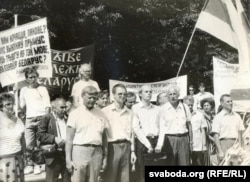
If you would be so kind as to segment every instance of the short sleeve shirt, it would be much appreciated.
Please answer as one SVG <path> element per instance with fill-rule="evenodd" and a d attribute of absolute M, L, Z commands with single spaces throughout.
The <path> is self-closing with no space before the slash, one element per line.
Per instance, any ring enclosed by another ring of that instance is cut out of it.
<path fill-rule="evenodd" d="M 68 119 L 67 126 L 71 127 L 75 129 L 75 135 L 73 140 L 73 144 L 78 145 L 89 144 L 102 145 L 102 135 L 105 128 L 107 128 L 107 121 L 106 117 L 103 112 L 99 109 L 95 108 L 88 110 L 84 105 L 79 107 L 70 113 Z"/>
<path fill-rule="evenodd" d="M 15 128 L 7 128 L 0 125 L 0 155 L 6 155 L 15 153 L 21 151 L 22 148 L 21 141 L 22 134 L 24 133 L 24 125 L 20 119 L 18 119 L 14 127 Z M 0 118 L 4 123 L 4 119 L 8 119 L 0 117 Z"/>
<path fill-rule="evenodd" d="M 242 119 L 241 118 L 238 114 L 234 112 L 228 113 L 223 110 L 218 114 L 216 115 L 213 121 L 212 128 L 212 133 L 217 133 L 219 134 L 219 138 L 234 138 L 238 139 L 238 131 L 242 131 L 245 130 Z"/>
<path fill-rule="evenodd" d="M 102 111 L 104 112 L 107 117 L 108 121 L 108 142 L 116 141 L 117 140 L 121 140 L 125 139 L 129 141 L 131 140 L 132 130 L 132 124 L 131 120 L 132 116 L 132 113 L 129 109 L 125 107 L 119 112 L 116 109 L 114 104 L 111 104 L 103 109 Z"/>
<path fill-rule="evenodd" d="M 206 143 L 203 143 L 202 129 L 207 128 L 207 124 L 203 114 L 198 111 L 197 111 L 195 115 L 192 116 L 191 121 L 193 136 L 193 150 L 196 151 L 202 151 L 207 150 Z"/>

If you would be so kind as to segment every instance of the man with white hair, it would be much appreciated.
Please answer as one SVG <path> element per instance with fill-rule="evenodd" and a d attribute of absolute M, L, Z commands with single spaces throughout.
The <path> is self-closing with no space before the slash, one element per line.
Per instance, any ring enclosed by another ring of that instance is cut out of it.
<path fill-rule="evenodd" d="M 169 84 L 166 89 L 167 94 L 169 102 L 162 106 L 159 117 L 160 121 L 160 131 L 159 138 L 156 149 L 157 152 L 160 152 L 161 150 L 166 151 L 169 161 L 169 165 L 190 165 L 190 150 L 192 146 L 192 135 L 191 122 L 190 124 L 191 118 L 191 114 L 187 105 L 182 103 L 178 100 L 180 93 L 179 87 L 175 84 Z"/>
<path fill-rule="evenodd" d="M 97 82 L 93 80 L 90 79 L 92 71 L 91 65 L 87 63 L 83 63 L 80 67 L 79 70 L 80 80 L 75 83 L 74 84 L 72 90 L 71 95 L 73 98 L 73 103 L 75 107 L 77 107 L 81 105 L 83 105 L 83 103 L 81 95 L 82 89 L 87 86 L 92 86 L 96 88 L 99 93 L 100 89 Z"/>

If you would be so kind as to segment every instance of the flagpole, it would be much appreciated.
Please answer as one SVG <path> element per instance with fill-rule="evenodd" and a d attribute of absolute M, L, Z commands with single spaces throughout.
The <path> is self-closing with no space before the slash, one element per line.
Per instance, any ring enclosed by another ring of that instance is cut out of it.
<path fill-rule="evenodd" d="M 176 82 L 177 80 L 182 67 L 187 53 L 191 43 L 192 39 L 197 28 L 196 29 L 196 24 L 193 30 L 187 46 L 183 57 L 179 68 L 176 76 Z M 208 0 L 206 0 L 203 7 L 201 11 L 203 11 L 205 8 L 207 4 Z"/>
<path fill-rule="evenodd" d="M 18 97 L 18 93 L 17 84 L 17 80 L 15 80 L 15 83 L 13 88 L 15 99 L 16 104 L 15 105 L 15 116 L 18 117 L 18 104 L 19 106 Z M 18 25 L 18 15 L 16 14 L 14 14 L 14 27 L 16 28 Z"/>

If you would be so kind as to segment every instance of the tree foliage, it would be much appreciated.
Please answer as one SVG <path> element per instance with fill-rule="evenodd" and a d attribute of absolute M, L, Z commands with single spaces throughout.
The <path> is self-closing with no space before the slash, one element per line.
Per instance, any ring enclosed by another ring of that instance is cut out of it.
<path fill-rule="evenodd" d="M 168 79 L 176 76 L 179 67 L 192 32 L 200 12 L 204 4 L 205 0 L 103 0 L 7 0 L 1 0 L 0 6 L 0 30 L 4 30 L 13 26 L 13 14 L 19 14 L 19 24 L 25 23 L 43 17 L 47 17 L 50 34 L 50 38 L 51 48 L 61 50 L 70 49 L 87 45 L 95 41 L 95 51 L 94 76 L 103 89 L 108 87 L 108 79 L 115 79 L 133 82 L 147 82 L 158 81 Z M 237 51 L 213 37 L 199 30 L 196 30 L 182 68 L 181 75 L 187 74 L 189 83 L 195 85 L 204 80 L 209 86 L 210 91 L 212 91 L 212 56 L 217 56 L 231 63 L 237 63 Z M 248 6 L 248 0 L 243 1 Z"/>

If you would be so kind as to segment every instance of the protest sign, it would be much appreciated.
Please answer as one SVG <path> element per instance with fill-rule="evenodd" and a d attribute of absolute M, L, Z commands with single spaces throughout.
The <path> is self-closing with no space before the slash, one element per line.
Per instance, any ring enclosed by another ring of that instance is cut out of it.
<path fill-rule="evenodd" d="M 74 83 L 78 80 L 79 68 L 81 64 L 85 63 L 89 63 L 92 65 L 93 60 L 94 56 L 94 44 L 92 44 L 87 46 L 80 48 L 64 51 L 55 50 L 51 50 L 52 61 L 53 75 L 51 78 L 40 78 L 39 81 L 40 84 L 45 86 L 51 94 L 58 94 L 67 95 L 71 93 L 71 90 Z"/>
<path fill-rule="evenodd" d="M 182 99 L 182 98 L 187 95 L 187 75 L 183 75 L 185 76 L 180 76 L 176 79 L 177 78 L 172 78 L 164 81 L 147 83 L 137 83 L 127 82 L 115 80 L 109 80 L 109 84 L 110 98 L 111 102 L 113 100 L 112 89 L 112 88 L 114 85 L 119 83 L 124 84 L 128 92 L 134 92 L 137 96 L 137 100 L 139 100 L 138 95 L 138 93 L 140 89 L 143 85 L 147 84 L 151 85 L 152 91 L 152 97 L 151 101 L 156 101 L 157 95 L 162 92 L 165 92 L 166 90 L 167 85 L 170 83 L 177 83 L 177 84 L 180 88 L 180 97 L 178 98 Z"/>
<path fill-rule="evenodd" d="M 237 80 L 232 87 L 231 91 L 230 93 L 233 100 L 233 101 L 234 107 L 233 105 L 234 111 L 243 112 L 250 112 L 250 81 L 249 83 L 250 77 L 250 72 L 246 72 L 244 73 L 239 73 L 236 79 Z"/>
<path fill-rule="evenodd" d="M 230 94 L 230 92 L 233 86 L 237 80 L 237 76 L 239 72 L 239 65 L 237 64 L 231 64 L 221 60 L 219 58 L 213 57 L 213 61 L 214 79 L 214 93 L 215 105 L 216 111 L 220 104 L 220 99 L 221 95 L 226 94 Z"/>
<path fill-rule="evenodd" d="M 47 22 L 46 18 L 44 18 L 1 32 L 0 33 L 0 79 L 2 86 L 4 86 L 19 82 L 25 80 L 23 70 L 28 67 L 36 67 L 41 77 L 51 77 L 52 75 L 51 57 L 50 50 L 50 46 L 47 26 Z"/>

